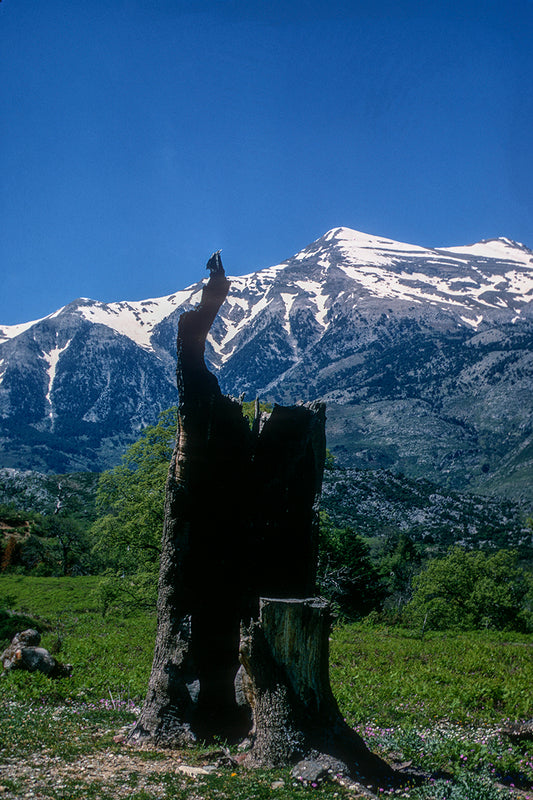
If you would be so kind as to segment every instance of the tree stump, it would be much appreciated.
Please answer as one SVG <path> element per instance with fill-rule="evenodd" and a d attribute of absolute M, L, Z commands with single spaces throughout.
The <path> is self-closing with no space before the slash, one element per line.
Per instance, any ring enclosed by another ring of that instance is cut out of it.
<path fill-rule="evenodd" d="M 250 735 L 251 743 L 245 762 L 248 766 L 281 767 L 300 762 L 316 762 L 332 773 L 353 777 L 392 783 L 396 774 L 386 763 L 369 751 L 361 738 L 344 722 L 332 693 L 329 680 L 329 644 L 330 624 L 329 603 L 319 598 L 293 599 L 261 598 L 259 620 L 241 628 L 240 657 L 245 673 L 243 680 L 244 690 L 253 713 L 253 727 Z"/>
<path fill-rule="evenodd" d="M 205 339 L 229 288 L 218 252 L 206 264 L 211 276 L 203 289 L 200 305 L 180 316 L 177 341 L 178 432 L 167 480 L 158 595 L 158 626 L 153 664 L 147 694 L 138 722 L 128 740 L 173 747 L 218 736 L 231 741 L 244 737 L 250 728 L 250 711 L 236 702 L 234 681 L 239 667 L 240 622 L 257 616 L 260 595 L 305 596 L 314 591 L 318 529 L 318 506 L 325 453 L 325 408 L 321 403 L 284 408 L 276 405 L 270 415 L 257 416 L 251 430 L 238 401 L 223 395 L 214 376 L 208 371 L 204 359 Z"/>
<path fill-rule="evenodd" d="M 326 602 L 309 598 L 315 591 L 318 531 L 318 508 L 325 457 L 325 405 L 319 402 L 288 407 L 275 406 L 268 416 L 258 414 L 251 429 L 237 400 L 224 396 L 204 361 L 205 339 L 229 288 L 218 252 L 207 263 L 210 275 L 198 306 L 179 317 L 177 375 L 179 395 L 177 440 L 167 479 L 158 600 L 158 624 L 153 664 L 146 698 L 137 724 L 128 737 L 130 742 L 173 747 L 218 737 L 237 742 L 249 732 L 253 714 L 253 742 L 247 761 L 249 765 L 278 766 L 314 756 L 324 768 L 350 776 L 360 771 L 383 779 L 392 772 L 343 722 L 330 689 L 328 673 L 329 614 Z M 249 706 L 237 702 L 235 683 L 238 670 Z M 244 670 L 239 668 L 239 651 Z"/>

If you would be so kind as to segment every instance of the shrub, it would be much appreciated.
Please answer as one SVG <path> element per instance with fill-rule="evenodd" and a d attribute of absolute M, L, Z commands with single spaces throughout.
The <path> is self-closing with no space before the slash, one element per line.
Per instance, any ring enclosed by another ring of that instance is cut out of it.
<path fill-rule="evenodd" d="M 444 558 L 431 560 L 424 570 L 413 579 L 414 593 L 405 610 L 404 620 L 408 625 L 436 630 L 489 628 L 497 630 L 527 630 L 531 628 L 532 616 L 524 604 L 532 583 L 531 576 L 517 565 L 517 554 L 511 551 L 502 550 L 492 554 L 476 551 L 466 551 L 459 547 L 453 547 Z"/>

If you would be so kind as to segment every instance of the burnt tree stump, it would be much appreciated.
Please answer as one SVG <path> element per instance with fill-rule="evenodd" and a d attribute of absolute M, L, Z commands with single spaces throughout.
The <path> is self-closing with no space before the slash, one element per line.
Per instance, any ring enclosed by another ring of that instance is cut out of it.
<path fill-rule="evenodd" d="M 207 263 L 210 276 L 197 307 L 182 314 L 178 323 L 177 380 L 179 395 L 177 439 L 167 478 L 158 596 L 158 625 L 152 670 L 144 706 L 129 741 L 172 746 L 217 736 L 232 740 L 244 737 L 250 727 L 250 712 L 236 703 L 234 683 L 239 664 L 240 621 L 257 617 L 260 594 L 309 596 L 314 590 L 318 528 L 317 510 L 325 452 L 325 409 L 321 403 L 283 408 L 276 405 L 269 416 L 258 414 L 251 430 L 239 402 L 222 394 L 215 376 L 209 372 L 204 362 L 205 339 L 229 288 L 218 252 Z"/>
<path fill-rule="evenodd" d="M 383 776 L 391 772 L 343 722 L 330 689 L 328 673 L 329 614 L 326 602 L 314 600 L 318 537 L 318 508 L 325 457 L 325 405 L 319 402 L 289 407 L 275 406 L 269 416 L 258 412 L 251 429 L 237 400 L 224 396 L 204 360 L 206 336 L 230 288 L 218 252 L 206 264 L 211 276 L 202 291 L 200 304 L 179 317 L 177 346 L 178 431 L 167 480 L 158 595 L 158 623 L 153 664 L 146 698 L 137 724 L 128 737 L 131 743 L 179 746 L 216 737 L 236 742 L 252 731 L 247 764 L 280 766 L 305 757 L 320 757 L 329 768 L 348 773 L 360 771 Z M 250 706 L 236 702 L 236 675 L 240 684 Z"/>

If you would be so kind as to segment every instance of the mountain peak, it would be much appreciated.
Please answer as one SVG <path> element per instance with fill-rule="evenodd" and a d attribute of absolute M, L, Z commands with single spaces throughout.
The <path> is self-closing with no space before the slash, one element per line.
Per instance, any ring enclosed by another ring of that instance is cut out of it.
<path fill-rule="evenodd" d="M 488 277 L 488 285 L 501 279 L 502 270 L 509 273 L 509 266 L 525 273 L 519 285 L 511 287 L 513 294 L 529 295 L 531 278 L 530 271 L 533 266 L 533 252 L 522 244 L 505 237 L 488 238 L 472 244 L 452 247 L 427 248 L 364 232 L 344 226 L 332 229 L 284 262 L 240 277 L 231 276 L 233 288 L 229 302 L 260 276 L 263 285 L 274 279 L 284 281 L 286 266 L 300 264 L 313 272 L 313 281 L 323 284 L 330 266 L 338 266 L 349 277 L 377 296 L 407 296 L 402 285 L 398 290 L 398 281 L 405 283 L 406 275 L 417 273 L 421 281 L 439 290 L 438 300 L 442 300 L 442 290 L 450 289 L 443 282 L 456 282 L 465 278 L 469 265 Z M 14 338 L 40 322 L 66 313 L 79 316 L 90 322 L 103 324 L 128 337 L 144 348 L 150 348 L 153 329 L 183 305 L 198 303 L 201 281 L 169 296 L 137 301 L 104 302 L 80 297 L 41 319 L 15 325 L 0 326 L 0 343 Z M 314 288 L 316 296 L 325 296 L 326 286 Z M 407 294 L 418 299 L 419 287 L 413 293 L 411 285 Z M 243 305 L 241 312 L 243 325 L 247 318 Z M 465 288 L 461 287 L 461 294 L 465 295 Z"/>
<path fill-rule="evenodd" d="M 377 254 L 392 253 L 404 254 L 409 253 L 415 253 L 420 254 L 428 251 L 427 249 L 418 245 L 402 242 L 385 237 L 367 233 L 346 227 L 339 227 L 329 231 L 318 241 L 331 242 L 335 243 L 340 247 L 353 253 L 359 250 L 363 254 L 367 254 L 371 251 Z"/>

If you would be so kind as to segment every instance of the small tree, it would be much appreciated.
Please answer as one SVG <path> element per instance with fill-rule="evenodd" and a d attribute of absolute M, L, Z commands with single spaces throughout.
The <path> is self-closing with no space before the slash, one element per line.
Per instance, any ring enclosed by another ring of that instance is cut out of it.
<path fill-rule="evenodd" d="M 422 553 L 410 537 L 403 533 L 396 532 L 388 537 L 380 563 L 380 570 L 387 595 L 384 606 L 387 616 L 397 619 L 402 610 L 412 597 L 413 589 L 413 581 L 416 574 L 420 571 L 422 560 Z"/>
<path fill-rule="evenodd" d="M 445 557 L 430 561 L 426 567 L 414 580 L 414 596 L 405 611 L 405 621 L 409 624 L 436 630 L 490 628 L 500 630 L 513 629 L 520 630 L 527 629 L 532 623 L 523 604 L 531 585 L 531 576 L 517 565 L 517 556 L 515 552 L 502 550 L 490 555 L 480 551 L 466 551 L 459 547 L 452 547 Z"/>
<path fill-rule="evenodd" d="M 91 570 L 91 562 L 88 532 L 82 520 L 72 515 L 62 515 L 58 513 L 51 516 L 43 516 L 38 526 L 39 538 L 30 536 L 30 540 L 23 550 L 23 561 L 29 567 L 36 565 L 31 563 L 41 554 L 39 561 L 43 574 L 60 574 L 64 576 L 71 574 L 83 574 Z"/>
<path fill-rule="evenodd" d="M 96 502 L 100 515 L 92 527 L 96 553 L 112 568 L 125 572 L 156 571 L 160 552 L 166 477 L 174 445 L 177 423 L 177 408 L 173 407 L 161 413 L 157 424 L 146 428 L 136 442 L 128 448 L 119 466 L 103 473 L 99 481 Z"/>
<path fill-rule="evenodd" d="M 352 619 L 358 619 L 366 615 L 371 611 L 381 606 L 385 594 L 382 580 L 370 557 L 370 550 L 363 538 L 349 528 L 338 529 L 333 525 L 328 517 L 323 511 L 320 516 L 320 527 L 317 584 L 322 595 L 332 602 L 342 615 Z"/>

